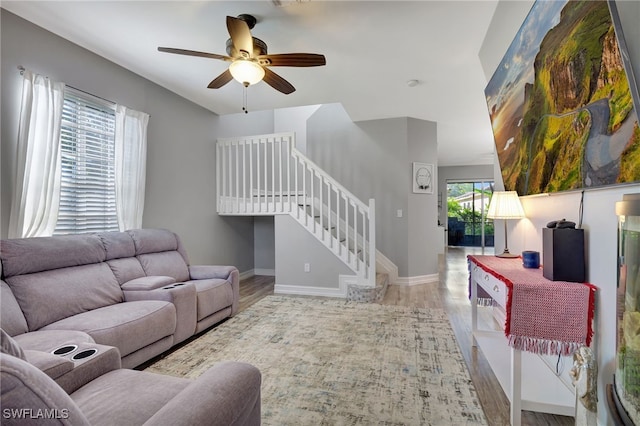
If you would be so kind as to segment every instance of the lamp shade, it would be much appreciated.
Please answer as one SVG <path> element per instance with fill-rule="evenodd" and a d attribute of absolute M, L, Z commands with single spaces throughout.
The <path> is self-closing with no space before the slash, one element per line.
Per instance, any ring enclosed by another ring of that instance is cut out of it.
<path fill-rule="evenodd" d="M 520 219 L 525 218 L 524 211 L 516 191 L 495 191 L 491 198 L 488 210 L 487 217 L 491 219 Z"/>
<path fill-rule="evenodd" d="M 262 80 L 265 74 L 263 67 L 257 63 L 249 60 L 238 59 L 231 63 L 229 70 L 234 79 L 246 86 L 255 84 Z"/>

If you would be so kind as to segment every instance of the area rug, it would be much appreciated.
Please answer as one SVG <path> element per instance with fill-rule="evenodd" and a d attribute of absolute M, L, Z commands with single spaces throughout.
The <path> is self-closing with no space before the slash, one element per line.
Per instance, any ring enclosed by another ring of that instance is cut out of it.
<path fill-rule="evenodd" d="M 147 371 L 194 379 L 220 360 L 233 360 L 251 363 L 262 371 L 262 424 L 268 425 L 484 425 L 486 420 L 447 317 L 443 310 L 399 307 L 321 299 L 269 296 L 222 324 L 149 366 Z"/>

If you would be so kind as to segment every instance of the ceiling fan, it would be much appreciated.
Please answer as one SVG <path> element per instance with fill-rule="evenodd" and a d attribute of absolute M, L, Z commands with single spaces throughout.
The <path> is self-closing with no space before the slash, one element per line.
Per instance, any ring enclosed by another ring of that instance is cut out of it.
<path fill-rule="evenodd" d="M 169 53 L 209 58 L 231 62 L 228 69 L 211 81 L 207 87 L 213 89 L 220 88 L 232 80 L 235 79 L 246 87 L 263 80 L 273 88 L 285 94 L 289 94 L 295 91 L 294 86 L 269 68 L 274 66 L 307 67 L 322 66 L 326 64 L 325 56 L 320 54 L 302 53 L 268 54 L 266 42 L 252 36 L 250 31 L 255 25 L 257 21 L 253 15 L 243 14 L 236 17 L 226 16 L 227 28 L 231 38 L 226 41 L 227 55 L 222 55 L 197 51 L 164 47 L 158 47 L 158 51 Z"/>

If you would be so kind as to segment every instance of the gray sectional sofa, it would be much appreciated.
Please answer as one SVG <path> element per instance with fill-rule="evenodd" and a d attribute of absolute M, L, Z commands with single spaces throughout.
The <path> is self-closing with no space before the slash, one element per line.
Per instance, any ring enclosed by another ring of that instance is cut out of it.
<path fill-rule="evenodd" d="M 179 237 L 171 231 L 160 229 L 140 229 L 128 231 L 0 241 L 0 363 L 2 392 L 3 424 L 20 423 L 37 413 L 60 415 L 53 424 L 219 424 L 260 425 L 260 371 L 249 364 L 228 362 L 216 365 L 195 381 L 127 369 L 139 365 L 237 312 L 239 295 L 239 272 L 232 266 L 191 265 Z"/>
<path fill-rule="evenodd" d="M 124 367 L 134 367 L 164 352 L 176 344 L 236 313 L 239 295 L 239 272 L 231 266 L 190 265 L 179 237 L 171 231 L 160 229 L 140 229 L 121 232 L 4 240 L 0 242 L 0 258 L 3 278 L 0 284 L 0 326 L 24 348 L 45 351 L 55 350 L 55 346 L 82 343 L 87 334 L 96 344 L 117 347 Z"/>

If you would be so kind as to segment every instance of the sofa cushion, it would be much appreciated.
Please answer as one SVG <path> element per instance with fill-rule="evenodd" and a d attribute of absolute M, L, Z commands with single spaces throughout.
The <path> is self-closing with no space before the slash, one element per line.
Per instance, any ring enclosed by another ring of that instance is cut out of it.
<path fill-rule="evenodd" d="M 106 232 L 97 234 L 101 241 L 105 250 L 107 260 L 131 257 L 135 256 L 135 245 L 133 240 L 129 234 L 125 232 Z"/>
<path fill-rule="evenodd" d="M 115 277 L 106 263 L 95 264 L 64 268 L 30 274 L 8 277 L 6 280 L 23 312 L 30 330 L 37 330 L 51 323 L 76 314 L 121 302 L 125 298 Z"/>
<path fill-rule="evenodd" d="M 233 302 L 233 293 L 231 285 L 228 281 L 221 279 L 208 279 L 204 280 L 200 280 L 186 281 L 195 285 L 197 294 L 197 322 L 220 310 L 231 306 Z"/>
<path fill-rule="evenodd" d="M 0 256 L 3 266 L 3 273 L 5 278 L 20 275 L 68 267 L 97 263 L 105 260 L 105 252 L 100 238 L 95 235 L 83 234 L 81 235 L 71 235 L 3 240 L 0 246 Z"/>
<path fill-rule="evenodd" d="M 0 280 L 0 326 L 11 336 L 28 332 L 28 326 L 26 320 L 20 307 L 9 287 L 6 282 Z"/>
<path fill-rule="evenodd" d="M 123 258 L 106 261 L 120 285 L 137 278 L 144 277 L 145 273 L 138 259 L 134 257 L 129 258 Z"/>
<path fill-rule="evenodd" d="M 191 380 L 141 371 L 136 371 L 125 369 L 118 369 L 110 372 L 94 380 L 71 394 L 72 398 L 91 422 L 93 424 L 130 425 L 142 425 L 174 397 L 191 384 Z M 197 410 L 201 408 L 197 406 L 190 407 L 184 406 L 185 414 L 191 410 Z M 188 418 L 183 417 L 183 423 L 188 424 Z M 135 394 L 135 398 L 130 397 Z"/>
<path fill-rule="evenodd" d="M 146 275 L 161 276 L 168 276 L 173 277 L 177 282 L 186 281 L 190 279 L 188 267 L 183 258 L 177 251 L 167 251 L 163 252 L 137 255 L 137 257 Z"/>
<path fill-rule="evenodd" d="M 122 357 L 153 343 L 165 337 L 173 335 L 176 327 L 176 313 L 175 306 L 170 302 L 149 300 L 118 303 L 79 314 L 54 322 L 43 328 L 43 330 L 78 330 L 86 332 L 99 344 L 114 346 L 118 348 Z"/>

